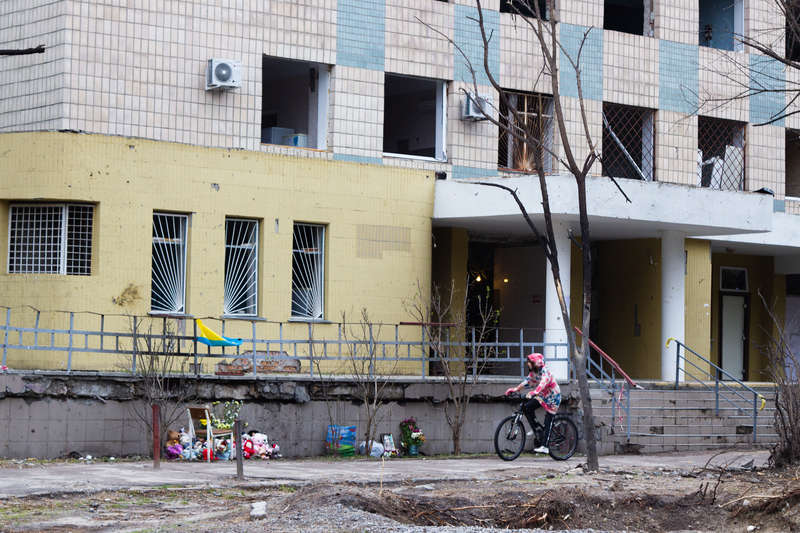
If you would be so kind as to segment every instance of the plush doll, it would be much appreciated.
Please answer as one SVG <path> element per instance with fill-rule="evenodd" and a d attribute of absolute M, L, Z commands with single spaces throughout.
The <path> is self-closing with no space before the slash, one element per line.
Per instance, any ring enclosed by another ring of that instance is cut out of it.
<path fill-rule="evenodd" d="M 183 448 L 180 444 L 175 444 L 168 446 L 165 450 L 165 455 L 167 459 L 175 459 L 182 456 Z"/>
<path fill-rule="evenodd" d="M 180 436 L 179 442 L 183 447 L 185 450 L 187 447 L 191 447 L 191 436 L 185 433 Z"/>
<path fill-rule="evenodd" d="M 184 459 L 189 460 L 193 460 L 197 459 L 197 451 L 192 447 L 187 447 L 182 451 L 181 456 Z"/>
<path fill-rule="evenodd" d="M 243 459 L 250 459 L 254 453 L 254 447 L 252 439 L 247 439 L 243 441 L 243 452 L 242 450 Z"/>
<path fill-rule="evenodd" d="M 231 451 L 227 440 L 223 439 L 215 439 L 215 456 L 220 460 L 230 460 Z"/>

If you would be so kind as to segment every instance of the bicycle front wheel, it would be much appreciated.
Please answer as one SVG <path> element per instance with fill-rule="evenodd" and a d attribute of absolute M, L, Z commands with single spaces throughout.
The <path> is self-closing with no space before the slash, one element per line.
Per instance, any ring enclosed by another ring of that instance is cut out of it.
<path fill-rule="evenodd" d="M 495 451 L 500 458 L 507 461 L 511 461 L 517 458 L 522 452 L 524 448 L 526 440 L 526 431 L 519 415 L 513 415 L 506 418 L 497 426 L 494 437 Z"/>
<path fill-rule="evenodd" d="M 549 454 L 553 459 L 563 461 L 569 459 L 574 453 L 577 447 L 578 439 L 578 430 L 574 423 L 570 418 L 564 417 L 558 417 L 553 420 L 548 444 Z"/>

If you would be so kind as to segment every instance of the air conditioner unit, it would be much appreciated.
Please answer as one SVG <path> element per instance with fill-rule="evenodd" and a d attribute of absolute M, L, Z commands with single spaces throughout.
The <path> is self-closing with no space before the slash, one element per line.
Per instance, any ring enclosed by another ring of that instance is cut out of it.
<path fill-rule="evenodd" d="M 469 96 L 465 95 L 463 102 L 461 119 L 465 121 L 475 121 L 488 120 L 482 111 L 483 110 L 487 114 L 491 114 L 492 110 L 492 97 L 488 94 L 478 93 L 476 97 L 473 93 L 469 93 Z"/>
<path fill-rule="evenodd" d="M 241 61 L 214 58 L 208 60 L 206 71 L 206 90 L 230 90 L 241 87 L 242 77 L 242 70 Z"/>

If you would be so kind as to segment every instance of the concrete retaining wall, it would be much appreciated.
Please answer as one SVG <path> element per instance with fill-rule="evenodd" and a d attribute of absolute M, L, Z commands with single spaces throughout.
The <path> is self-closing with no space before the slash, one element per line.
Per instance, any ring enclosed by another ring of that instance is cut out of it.
<path fill-rule="evenodd" d="M 128 374 L 37 372 L 33 373 L 9 372 L 0 375 L 0 458 L 57 458 L 72 452 L 102 456 L 150 455 L 145 434 L 130 410 L 136 400 L 139 380 Z M 285 457 L 315 456 L 323 453 L 327 426 L 330 422 L 329 411 L 337 423 L 357 426 L 362 441 L 365 417 L 363 408 L 355 398 L 353 382 L 343 378 L 328 380 L 328 396 L 339 399 L 326 401 L 320 379 L 294 376 L 259 376 L 259 379 L 235 377 L 201 377 L 194 384 L 201 403 L 234 399 L 245 401 L 240 417 L 249 424 L 247 429 L 256 429 L 267 434 L 272 442 L 279 444 Z M 416 418 L 428 440 L 421 449 L 426 455 L 452 452 L 451 433 L 444 414 L 445 385 L 439 380 L 395 377 L 384 391 L 384 404 L 376 434 L 392 433 L 399 445 L 399 423 L 410 416 Z M 512 380 L 489 378 L 475 386 L 461 440 L 463 453 L 492 452 L 495 425 L 512 411 L 513 403 L 502 397 Z M 562 387 L 565 408 L 576 404 L 567 385 Z M 176 430 L 189 423 L 184 413 L 170 428 Z"/>

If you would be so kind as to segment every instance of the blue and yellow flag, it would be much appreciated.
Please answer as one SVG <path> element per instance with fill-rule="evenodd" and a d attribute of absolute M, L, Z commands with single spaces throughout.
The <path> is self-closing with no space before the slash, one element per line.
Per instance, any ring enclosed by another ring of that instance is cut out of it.
<path fill-rule="evenodd" d="M 242 344 L 242 340 L 223 337 L 214 332 L 202 324 L 201 320 L 197 319 L 195 321 L 198 327 L 198 334 L 196 338 L 198 342 L 202 343 L 209 346 L 221 346 L 225 347 L 230 346 L 238 346 Z"/>

